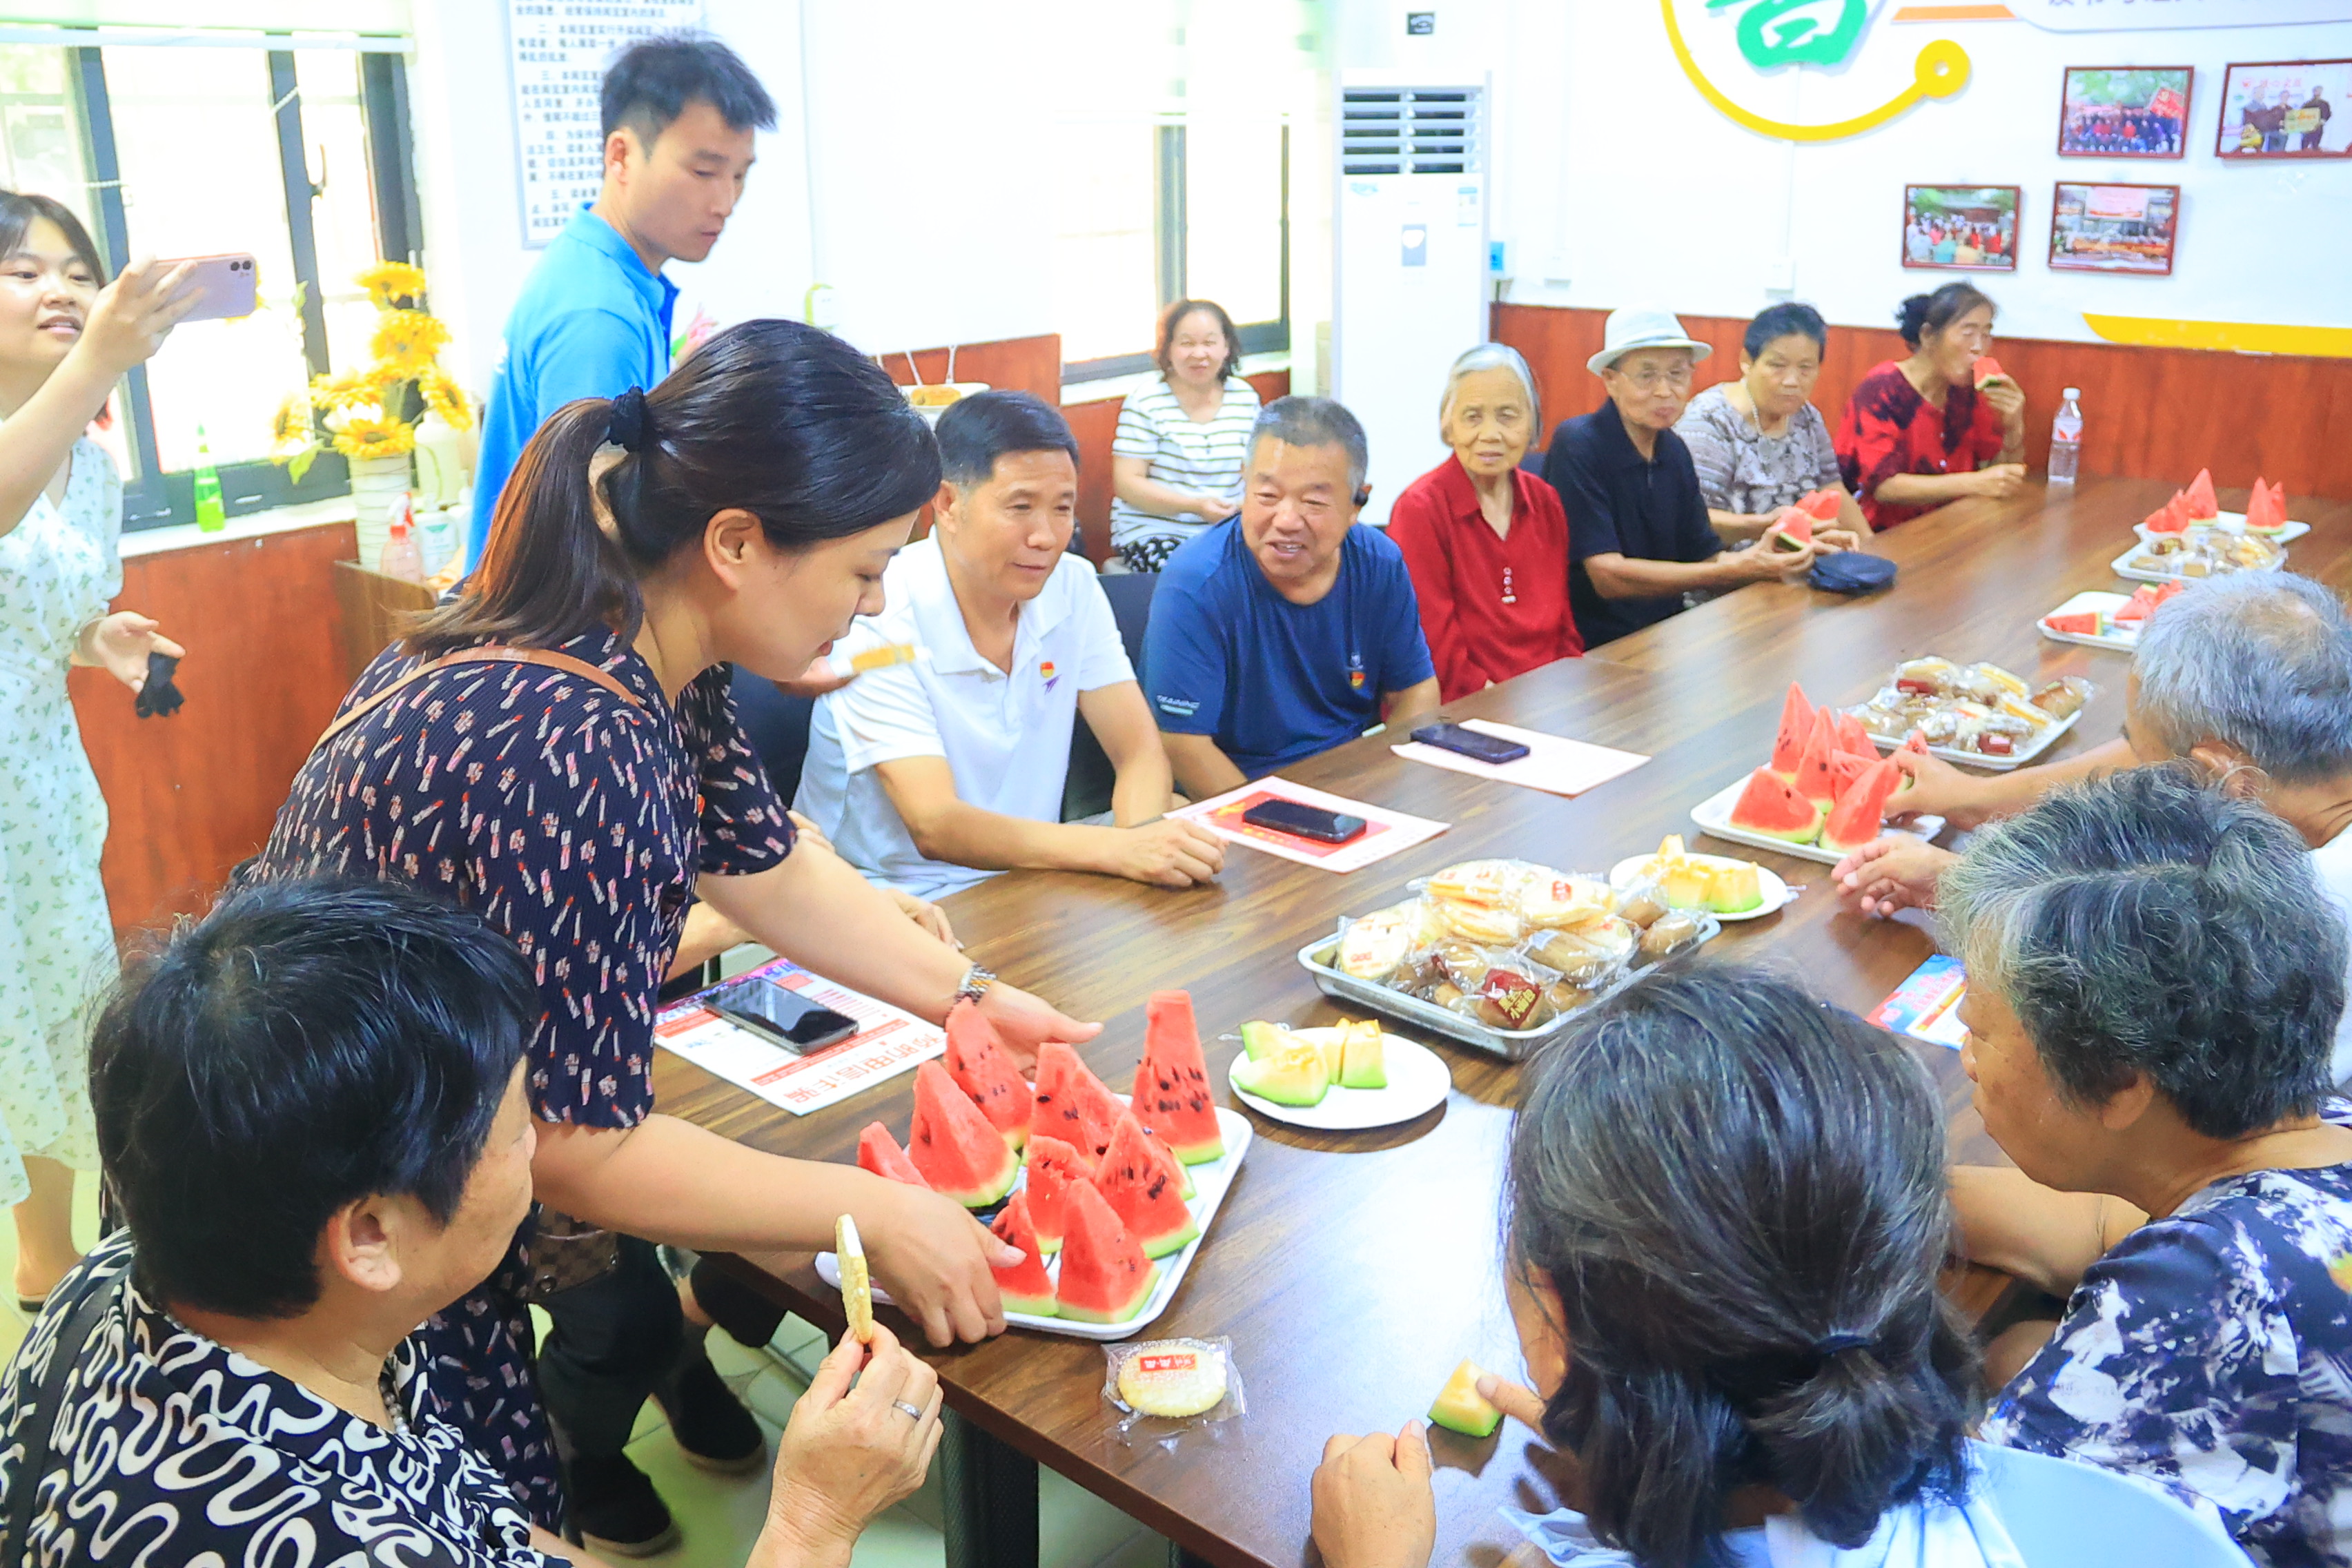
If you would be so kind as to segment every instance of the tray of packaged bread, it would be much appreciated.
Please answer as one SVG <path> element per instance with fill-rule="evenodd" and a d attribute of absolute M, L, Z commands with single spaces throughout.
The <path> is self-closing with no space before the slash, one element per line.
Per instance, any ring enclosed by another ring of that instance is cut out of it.
<path fill-rule="evenodd" d="M 1646 884 L 1614 889 L 1606 876 L 1564 872 L 1518 860 L 1491 859 L 1461 863 L 1409 886 L 1414 896 L 1397 904 L 1341 921 L 1338 931 L 1300 950 L 1298 959 L 1324 994 L 1420 1026 L 1435 1035 L 1514 1059 L 1529 1056 L 1566 1027 L 1577 1012 L 1629 984 L 1645 971 L 1696 950 L 1720 933 L 1720 923 L 1709 911 L 1672 908 L 1659 889 Z"/>

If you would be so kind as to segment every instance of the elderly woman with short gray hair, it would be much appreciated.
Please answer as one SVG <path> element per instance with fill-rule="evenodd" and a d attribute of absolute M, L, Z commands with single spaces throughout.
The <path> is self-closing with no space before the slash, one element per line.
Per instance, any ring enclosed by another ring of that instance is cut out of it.
<path fill-rule="evenodd" d="M 1974 777 L 1931 758 L 1895 753 L 1916 781 L 1906 805 L 1968 828 L 2024 808 L 2058 785 L 2150 762 L 2189 759 L 2231 793 L 2259 800 L 2302 837 L 2324 899 L 2352 921 L 2352 616 L 2334 592 L 2309 578 L 2283 573 L 2234 575 L 2199 583 L 2166 605 L 2143 631 L 2133 665 L 2124 736 L 2066 762 L 1990 777 Z M 1843 894 L 1868 914 L 1935 904 L 1937 881 L 1953 858 L 1916 839 L 1891 835 L 1849 856 L 1832 873 Z M 2352 1079 L 2352 1023 L 2338 1029 L 2332 1065 L 2335 1082 Z"/>
<path fill-rule="evenodd" d="M 1391 507 L 1388 533 L 1402 552 L 1414 586 L 1423 628 L 1441 683 L 1441 700 L 1450 701 L 1549 662 L 1580 656 L 1584 648 L 1569 604 L 1569 529 L 1558 491 L 1518 467 L 1541 423 L 1539 397 L 1525 359 L 1508 345 L 1488 342 L 1466 351 L 1451 366 L 1439 406 L 1438 428 L 1452 455 L 1402 491 Z"/>
<path fill-rule="evenodd" d="M 2025 813 L 1984 829 L 1940 882 L 1946 942 L 1967 963 L 1964 1061 L 1986 1129 L 2018 1169 L 1956 1169 L 1953 1196 L 1969 1255 L 2069 1298 L 2065 1318 L 1998 1395 L 1981 1432 L 1986 1440 L 2136 1474 L 2213 1513 L 2259 1563 L 2343 1563 L 2352 1548 L 2352 1106 L 2329 1097 L 2329 1049 L 2346 998 L 2347 931 L 2324 906 L 2305 842 L 2270 811 L 2213 787 L 2195 765 L 2175 763 L 2126 771 L 2062 790 Z"/>

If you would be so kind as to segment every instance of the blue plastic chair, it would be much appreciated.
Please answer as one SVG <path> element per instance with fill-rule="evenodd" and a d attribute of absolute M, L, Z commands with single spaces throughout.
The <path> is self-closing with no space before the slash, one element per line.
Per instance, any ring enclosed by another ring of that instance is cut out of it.
<path fill-rule="evenodd" d="M 2000 1517 L 2029 1568 L 2246 1568 L 2252 1561 L 2217 1523 L 2153 1487 L 2089 1464 L 1980 1444 L 1970 1449 L 1986 1468 L 1985 1485 L 1997 1503 Z"/>

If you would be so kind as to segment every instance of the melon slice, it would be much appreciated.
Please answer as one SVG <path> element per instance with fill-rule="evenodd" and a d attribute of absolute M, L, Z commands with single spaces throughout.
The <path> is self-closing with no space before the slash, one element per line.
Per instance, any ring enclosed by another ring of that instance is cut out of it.
<path fill-rule="evenodd" d="M 1076 1322 L 1121 1323 L 1138 1315 L 1151 1295 L 1160 1272 L 1098 1191 L 1087 1183 L 1071 1188 L 1060 1264 L 1057 1294 L 1058 1315 Z"/>
<path fill-rule="evenodd" d="M 1157 1258 L 1177 1251 L 1200 1234 L 1197 1223 L 1181 1198 L 1181 1170 L 1165 1149 L 1155 1142 L 1131 1111 L 1121 1116 L 1108 1148 L 1091 1182 L 1142 1247 L 1146 1257 Z"/>
<path fill-rule="evenodd" d="M 1708 857 L 1705 865 L 1708 874 L 1708 891 L 1705 907 L 1711 912 L 1721 914 L 1742 914 L 1761 905 L 1763 900 L 1758 867 L 1752 862 L 1726 858 Z"/>
<path fill-rule="evenodd" d="M 1889 758 L 1875 764 L 1846 792 L 1826 818 L 1819 841 L 1822 847 L 1844 855 L 1878 837 L 1883 827 L 1885 805 L 1895 791 L 1903 775 L 1897 764 Z"/>
<path fill-rule="evenodd" d="M 2218 498 L 2209 468 L 2201 468 L 2184 492 L 2187 501 L 2186 513 L 2191 521 L 2211 521 L 2219 516 Z"/>
<path fill-rule="evenodd" d="M 1793 552 L 1812 542 L 1814 518 L 1801 509 L 1784 514 L 1774 540 L 1776 549 Z"/>
<path fill-rule="evenodd" d="M 1477 1392 L 1476 1384 L 1486 1373 L 1475 1363 L 1466 1360 L 1457 1366 L 1427 1414 L 1431 1422 L 1475 1439 L 1491 1436 L 1501 1422 L 1501 1411 Z"/>
<path fill-rule="evenodd" d="M 1027 1140 L 1032 1110 L 1032 1087 L 1020 1077 L 1004 1053 L 992 1025 L 971 1000 L 964 999 L 953 1005 L 945 1022 L 947 1041 L 943 1062 L 950 1077 L 976 1104 L 1010 1146 L 1019 1150 Z"/>
<path fill-rule="evenodd" d="M 2000 364 L 1996 359 L 1990 355 L 1980 355 L 1974 360 L 1972 366 L 1974 385 L 1979 389 L 1994 379 L 2014 380 Z"/>
<path fill-rule="evenodd" d="M 1381 1089 L 1388 1087 L 1383 1031 L 1376 1020 L 1363 1020 L 1346 1024 L 1339 1082 L 1341 1087 L 1353 1089 Z"/>
<path fill-rule="evenodd" d="M 1811 736 L 1814 722 L 1814 710 L 1801 686 L 1792 682 L 1786 697 L 1769 770 L 1785 780 L 1793 780 Z"/>
<path fill-rule="evenodd" d="M 1197 1165 L 1221 1158 L 1224 1151 L 1215 1102 L 1198 1034 L 1192 1000 L 1187 991 L 1156 991 L 1147 1000 L 1147 1045 L 1133 1082 L 1131 1106 L 1146 1126 L 1160 1136 L 1182 1163 Z"/>
<path fill-rule="evenodd" d="M 910 1162 L 930 1187 L 974 1209 L 993 1205 L 1010 1191 L 1020 1170 L 1019 1161 L 992 1125 L 937 1061 L 926 1061 L 918 1066 L 914 1091 L 914 1109 L 908 1150 Z"/>
<path fill-rule="evenodd" d="M 862 1169 L 891 1180 L 928 1189 L 928 1183 L 885 1125 L 877 1121 L 862 1130 L 858 1140 L 856 1163 Z"/>
<path fill-rule="evenodd" d="M 1009 1245 L 1020 1249 L 1024 1256 L 1018 1264 L 992 1268 L 1003 1310 L 1038 1316 L 1057 1316 L 1055 1287 L 1044 1262 L 1044 1250 L 1030 1212 L 1027 1190 L 1016 1192 L 991 1226 L 992 1232 Z"/>
<path fill-rule="evenodd" d="M 1825 813 L 1822 808 L 1805 798 L 1794 785 L 1768 768 L 1759 768 L 1751 775 L 1729 815 L 1730 824 L 1744 830 L 1799 844 L 1812 843 L 1817 837 Z"/>
<path fill-rule="evenodd" d="M 1811 492 L 1800 499 L 1795 504 L 1799 509 L 1809 515 L 1816 524 L 1832 522 L 1841 515 L 1844 495 L 1840 490 L 1824 489 Z"/>
<path fill-rule="evenodd" d="M 1240 1034 L 1246 1055 L 1253 1059 L 1258 1059 L 1271 1055 L 1294 1042 L 1291 1033 L 1285 1026 L 1265 1021 L 1252 1021 L 1241 1025 Z"/>
<path fill-rule="evenodd" d="M 1839 753 L 1834 722 L 1824 709 L 1817 718 L 1814 731 L 1808 742 L 1792 784 L 1802 797 L 1825 806 L 1834 803 L 1832 763 Z"/>
<path fill-rule="evenodd" d="M 1300 1042 L 1265 1058 L 1238 1063 L 1233 1070 L 1234 1086 L 1275 1104 L 1310 1108 L 1322 1102 L 1329 1087 L 1328 1065 L 1323 1050 L 1314 1044 Z"/>
<path fill-rule="evenodd" d="M 1051 1255 L 1062 1247 L 1068 1191 L 1073 1184 L 1085 1184 L 1091 1179 L 1092 1166 L 1073 1146 L 1048 1134 L 1033 1134 L 1027 1152 L 1028 1178 L 1023 1189 L 1041 1250 Z"/>
<path fill-rule="evenodd" d="M 1039 1048 L 1031 1122 L 1031 1133 L 1049 1132 L 1072 1146 L 1089 1160 L 1098 1160 L 1124 1108 L 1081 1060 L 1073 1047 L 1061 1042 L 1047 1042 Z"/>

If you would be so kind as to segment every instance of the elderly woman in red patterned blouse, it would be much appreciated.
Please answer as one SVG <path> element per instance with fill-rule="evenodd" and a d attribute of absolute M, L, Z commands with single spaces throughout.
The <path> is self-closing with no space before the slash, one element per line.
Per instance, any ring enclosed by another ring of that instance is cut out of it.
<path fill-rule="evenodd" d="M 1969 283 L 1956 281 L 1903 302 L 1897 320 L 1910 355 L 1875 366 L 1853 392 L 1833 443 L 1844 481 L 1874 530 L 1884 530 L 1971 495 L 2000 500 L 2015 495 L 2024 479 L 2024 398 L 2021 387 L 2004 374 L 1978 384 L 1974 364 L 1990 347 L 1995 306 Z"/>

